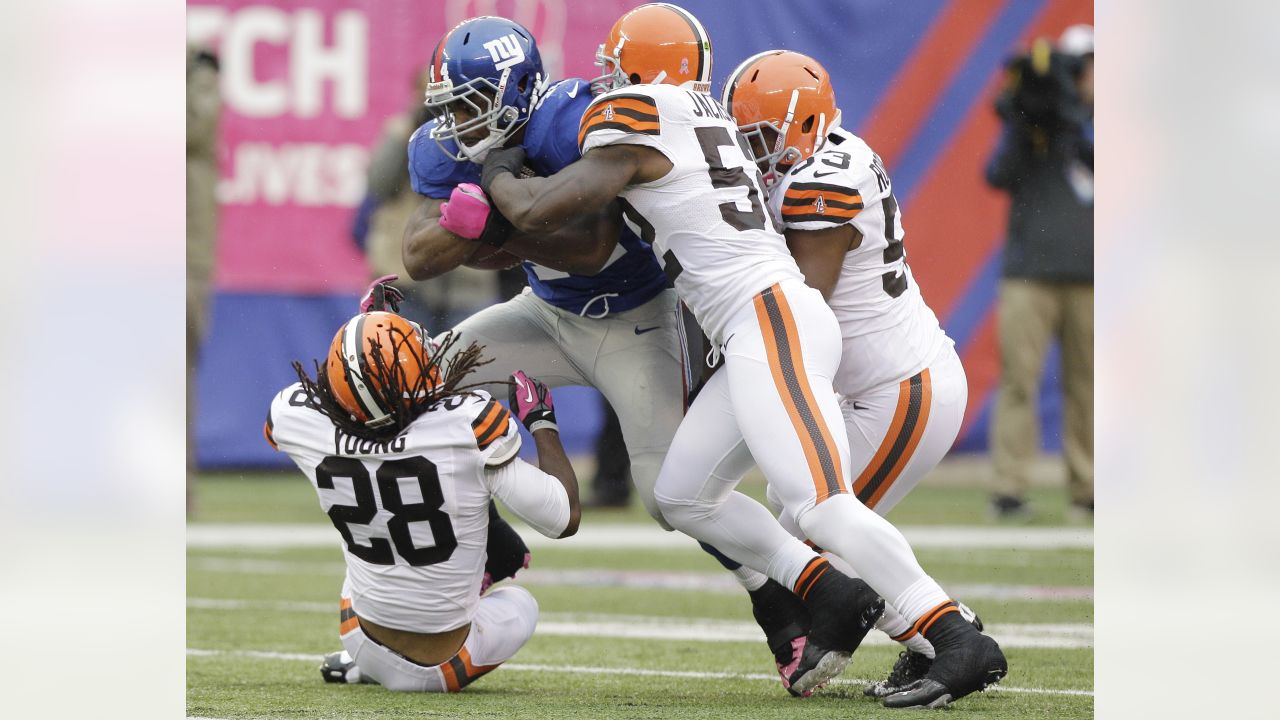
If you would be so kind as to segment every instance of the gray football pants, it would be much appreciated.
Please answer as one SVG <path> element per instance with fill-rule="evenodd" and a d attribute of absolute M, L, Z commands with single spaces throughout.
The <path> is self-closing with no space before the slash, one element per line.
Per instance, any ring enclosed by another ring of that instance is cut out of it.
<path fill-rule="evenodd" d="M 596 388 L 611 404 L 618 416 L 631 463 L 632 478 L 647 511 L 666 529 L 670 530 L 654 502 L 654 487 L 661 465 L 684 414 L 689 377 L 682 320 L 675 291 L 668 289 L 640 307 L 598 318 L 583 317 L 545 303 L 526 288 L 522 294 L 473 315 L 454 328 L 461 337 L 454 350 L 461 350 L 474 341 L 483 347 L 483 356 L 494 360 L 476 371 L 477 380 L 505 382 L 516 369 L 552 387 L 582 385 Z M 495 398 L 506 400 L 509 386 L 494 384 L 485 387 Z M 573 423 L 573 418 L 559 417 L 559 423 Z"/>

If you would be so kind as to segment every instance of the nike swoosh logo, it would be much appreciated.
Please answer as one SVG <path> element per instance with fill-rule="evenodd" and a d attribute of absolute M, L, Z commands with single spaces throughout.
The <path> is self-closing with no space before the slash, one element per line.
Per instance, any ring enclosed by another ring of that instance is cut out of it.
<path fill-rule="evenodd" d="M 516 379 L 517 386 L 518 384 L 521 390 L 525 390 L 526 395 L 525 402 L 530 403 L 533 401 L 532 386 L 530 383 L 527 387 L 525 383 L 518 379 Z"/>
<path fill-rule="evenodd" d="M 828 172 L 815 172 L 814 175 L 815 178 L 819 178 L 828 176 L 836 174 L 836 171 L 832 171 Z"/>
<path fill-rule="evenodd" d="M 574 85 L 572 89 L 566 93 L 569 98 L 575 98 L 577 93 L 579 90 L 578 86 Z"/>
<path fill-rule="evenodd" d="M 658 329 L 662 326 L 655 326 L 648 328 L 643 329 L 638 325 L 634 329 L 634 333 L 637 335 L 641 335 Z"/>
<path fill-rule="evenodd" d="M 866 410 L 869 409 L 865 406 L 860 405 L 856 400 L 851 404 L 854 410 Z"/>

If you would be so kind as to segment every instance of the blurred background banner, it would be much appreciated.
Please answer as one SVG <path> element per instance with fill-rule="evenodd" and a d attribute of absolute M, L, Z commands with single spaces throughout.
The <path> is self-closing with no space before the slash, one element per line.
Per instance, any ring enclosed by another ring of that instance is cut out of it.
<path fill-rule="evenodd" d="M 288 466 L 288 459 L 262 442 L 260 427 L 272 394 L 293 380 L 290 361 L 318 358 L 371 276 L 362 253 L 352 238 L 352 221 L 363 198 L 370 151 L 387 119 L 411 105 L 415 78 L 444 31 L 468 17 L 490 13 L 513 18 L 533 31 L 551 78 L 595 76 L 595 48 L 622 12 L 641 3 L 621 0 L 454 0 L 280 1 L 272 3 L 227 0 L 188 4 L 187 38 L 211 46 L 221 62 L 220 212 L 211 328 L 200 359 L 196 456 L 203 468 Z M 1093 5 L 1086 0 L 834 0 L 818 3 L 747 3 L 710 0 L 684 0 L 679 3 L 703 21 L 713 42 L 716 97 L 725 76 L 744 58 L 769 48 L 786 48 L 812 55 L 831 71 L 845 127 L 863 137 L 883 157 L 903 211 L 907 258 L 926 298 L 959 348 L 970 382 L 969 409 L 956 450 L 983 451 L 998 370 L 994 313 L 1008 198 L 986 186 L 982 173 L 1001 131 L 991 105 L 1001 84 L 1003 61 L 1038 36 L 1056 38 L 1068 25 L 1093 22 Z M 600 411 L 594 390 L 557 392 L 568 451 L 587 452 L 599 429 Z M 1050 352 L 1040 408 L 1045 448 L 1058 449 L 1060 430 L 1057 352 Z"/>

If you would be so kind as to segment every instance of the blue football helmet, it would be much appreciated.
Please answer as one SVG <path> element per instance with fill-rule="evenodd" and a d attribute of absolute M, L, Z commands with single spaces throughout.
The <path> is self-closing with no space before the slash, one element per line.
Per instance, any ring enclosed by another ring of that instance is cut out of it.
<path fill-rule="evenodd" d="M 482 162 L 490 149 L 500 146 L 528 120 L 531 110 L 548 84 L 533 36 L 525 27 L 503 17 L 483 16 L 469 19 L 457 25 L 442 38 L 433 53 L 425 101 L 426 108 L 438 121 L 431 134 L 447 155 L 459 161 Z M 480 129 L 488 129 L 488 135 L 480 140 L 463 141 Z M 451 148 L 448 140 L 456 143 L 456 150 Z"/>

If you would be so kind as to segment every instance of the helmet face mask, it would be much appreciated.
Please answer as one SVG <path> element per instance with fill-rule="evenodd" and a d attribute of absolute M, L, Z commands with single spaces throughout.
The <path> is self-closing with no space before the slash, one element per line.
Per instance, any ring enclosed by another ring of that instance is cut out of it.
<path fill-rule="evenodd" d="M 490 149 L 502 145 L 524 125 L 537 101 L 548 85 L 532 35 L 520 25 L 504 18 L 486 17 L 471 18 L 459 24 L 442 38 L 433 56 L 424 104 L 437 123 L 430 134 L 448 156 L 456 161 L 482 162 Z"/>

